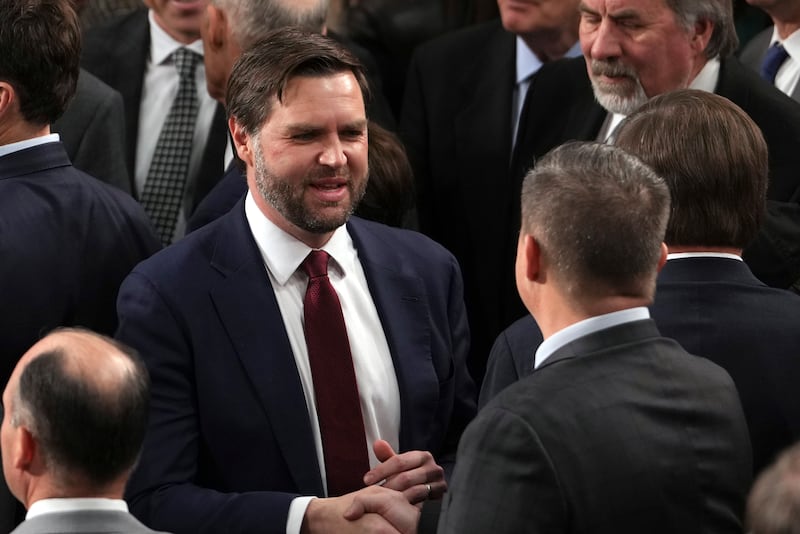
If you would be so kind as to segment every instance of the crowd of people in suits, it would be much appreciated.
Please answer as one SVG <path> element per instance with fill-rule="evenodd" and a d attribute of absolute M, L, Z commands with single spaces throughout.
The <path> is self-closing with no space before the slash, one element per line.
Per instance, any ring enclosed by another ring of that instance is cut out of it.
<path fill-rule="evenodd" d="M 798 528 L 800 409 L 794 390 L 800 373 L 800 0 L 747 0 L 770 24 L 741 47 L 734 13 L 746 4 L 729 0 L 341 0 L 154 0 L 105 8 L 125 11 L 105 21 L 88 18 L 85 3 L 62 0 L 4 0 L 0 14 L 0 290 L 5 311 L 0 326 L 0 364 L 4 408 L 0 439 L 6 486 L 0 483 L 0 531 L 18 534 L 61 532 L 744 532 L 776 534 Z"/>

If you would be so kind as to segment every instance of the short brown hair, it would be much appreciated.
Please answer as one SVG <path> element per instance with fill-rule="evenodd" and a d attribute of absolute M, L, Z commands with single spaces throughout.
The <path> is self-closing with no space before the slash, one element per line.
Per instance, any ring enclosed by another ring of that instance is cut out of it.
<path fill-rule="evenodd" d="M 686 89 L 663 94 L 652 99 L 622 123 L 617 131 L 616 144 L 641 158 L 666 180 L 671 192 L 672 206 L 666 237 L 667 245 L 745 248 L 754 238 L 764 217 L 768 179 L 768 150 L 760 130 L 747 114 L 727 99 L 711 93 Z"/>
<path fill-rule="evenodd" d="M 270 32 L 265 38 L 243 53 L 234 65 L 227 88 L 228 117 L 234 117 L 249 135 L 254 135 L 271 114 L 271 99 L 274 95 L 280 102 L 286 86 L 291 79 L 298 76 L 326 76 L 348 71 L 353 73 L 360 87 L 365 104 L 370 94 L 363 67 L 357 58 L 345 48 L 332 39 L 316 33 L 295 28 L 282 28 Z"/>
<path fill-rule="evenodd" d="M 577 299 L 613 296 L 628 296 L 652 298 L 669 207 L 669 192 L 663 180 L 651 169 L 637 158 L 616 147 L 599 143 L 573 142 L 556 148 L 544 156 L 525 177 L 522 190 L 522 230 L 536 238 L 544 256 L 563 285 L 568 295 Z"/>
<path fill-rule="evenodd" d="M 3 0 L 0 5 L 0 79 L 13 86 L 19 102 L 20 113 L 27 122 L 38 125 L 50 124 L 62 115 L 74 93 L 78 78 L 81 41 L 79 22 L 68 0 Z"/>

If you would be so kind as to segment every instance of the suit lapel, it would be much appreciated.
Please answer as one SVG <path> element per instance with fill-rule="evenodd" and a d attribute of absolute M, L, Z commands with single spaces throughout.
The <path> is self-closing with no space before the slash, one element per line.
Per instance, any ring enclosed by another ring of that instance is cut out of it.
<path fill-rule="evenodd" d="M 401 406 L 400 450 L 404 451 L 415 449 L 426 450 L 430 447 L 426 438 L 433 434 L 429 428 L 433 425 L 438 403 L 439 384 L 431 358 L 430 348 L 431 344 L 427 295 L 422 281 L 417 275 L 403 272 L 402 267 L 407 261 L 394 249 L 390 247 L 361 220 L 353 218 L 347 226 L 353 239 L 391 352 L 399 387 Z"/>
<path fill-rule="evenodd" d="M 226 229 L 222 229 L 210 264 L 226 276 L 225 280 L 212 290 L 211 297 L 245 371 L 252 382 L 271 424 L 285 460 L 300 492 L 311 495 L 324 495 L 305 398 L 292 351 L 277 302 L 263 263 L 244 216 L 243 200 L 225 218 Z"/>

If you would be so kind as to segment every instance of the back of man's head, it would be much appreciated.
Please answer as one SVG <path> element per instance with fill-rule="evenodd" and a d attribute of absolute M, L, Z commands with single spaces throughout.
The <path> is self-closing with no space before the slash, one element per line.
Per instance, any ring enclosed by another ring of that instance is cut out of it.
<path fill-rule="evenodd" d="M 3 0 L 0 4 L 0 80 L 12 86 L 18 102 L 19 112 L 24 121 L 42 127 L 53 122 L 62 115 L 75 91 L 78 76 L 81 40 L 78 20 L 68 0 Z"/>
<path fill-rule="evenodd" d="M 764 215 L 768 180 L 768 149 L 760 130 L 747 114 L 727 99 L 711 93 L 693 90 L 680 90 L 655 97 L 623 122 L 617 130 L 616 145 L 636 155 L 655 170 L 668 184 L 672 199 L 672 208 L 665 239 L 669 246 L 743 249 L 755 236 Z"/>
<path fill-rule="evenodd" d="M 539 245 L 544 260 L 565 295 L 574 302 L 586 303 L 594 300 L 617 297 L 652 298 L 669 206 L 669 192 L 662 179 L 637 158 L 616 147 L 597 143 L 574 142 L 556 148 L 543 157 L 525 178 L 522 190 L 522 232 L 532 236 Z"/>
<path fill-rule="evenodd" d="M 282 101 L 284 89 L 291 79 L 298 76 L 319 77 L 329 76 L 343 72 L 352 72 L 358 83 L 365 101 L 369 99 L 369 90 L 363 67 L 354 55 L 334 40 L 317 33 L 294 28 L 282 28 L 269 33 L 266 38 L 244 52 L 234 66 L 227 87 L 227 98 L 228 116 L 234 118 L 249 135 L 255 135 L 269 117 L 272 110 L 272 98 Z"/>
<path fill-rule="evenodd" d="M 780 455 L 774 464 L 762 472 L 756 480 L 750 493 L 747 504 L 747 520 L 748 532 L 755 534 L 800 534 L 800 442 L 785 451 Z"/>
<path fill-rule="evenodd" d="M 322 32 L 329 9 L 329 0 L 211 0 L 212 4 L 226 13 L 228 23 L 233 36 L 242 50 L 246 50 L 265 37 L 272 30 L 288 27 L 294 27 L 313 32 Z"/>
<path fill-rule="evenodd" d="M 35 345 L 20 361 L 8 384 L 5 398 L 8 420 L 4 422 L 5 432 L 26 431 L 36 444 L 36 454 L 44 466 L 42 473 L 24 466 L 27 478 L 46 477 L 45 488 L 57 488 L 57 495 L 37 495 L 41 498 L 57 496 L 68 497 L 108 496 L 108 487 L 116 488 L 120 496 L 125 481 L 137 458 L 146 428 L 149 397 L 149 379 L 144 365 L 135 352 L 111 339 L 83 330 L 66 329 L 54 332 Z M 6 473 L 10 489 L 28 506 L 26 499 L 35 493 L 29 483 L 25 489 L 19 488 L 19 477 Z"/>

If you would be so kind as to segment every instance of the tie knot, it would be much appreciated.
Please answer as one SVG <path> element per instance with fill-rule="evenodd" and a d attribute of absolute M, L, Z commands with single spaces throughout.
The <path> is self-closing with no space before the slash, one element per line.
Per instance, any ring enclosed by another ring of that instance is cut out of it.
<path fill-rule="evenodd" d="M 180 47 L 172 54 L 172 58 L 180 78 L 183 79 L 192 78 L 199 59 L 199 55 L 184 47 Z"/>
<path fill-rule="evenodd" d="M 327 252 L 320 250 L 312 250 L 305 259 L 301 265 L 303 269 L 310 278 L 314 278 L 327 276 L 327 268 L 330 257 Z"/>
<path fill-rule="evenodd" d="M 768 49 L 762 63 L 760 73 L 763 78 L 773 84 L 774 82 L 778 71 L 789 55 L 781 43 L 776 42 Z"/>

